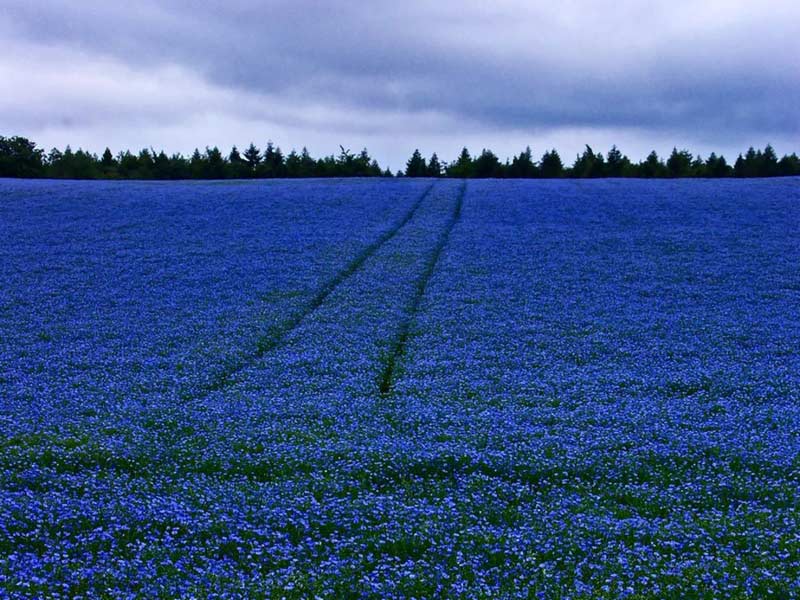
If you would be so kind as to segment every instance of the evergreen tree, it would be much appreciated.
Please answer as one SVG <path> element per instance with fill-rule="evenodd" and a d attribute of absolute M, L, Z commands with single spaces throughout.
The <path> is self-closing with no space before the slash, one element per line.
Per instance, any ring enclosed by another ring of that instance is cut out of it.
<path fill-rule="evenodd" d="M 455 163 L 450 164 L 447 169 L 447 174 L 449 177 L 464 178 L 468 178 L 473 176 L 473 162 L 468 149 L 464 147 Z"/>
<path fill-rule="evenodd" d="M 731 175 L 731 168 L 724 157 L 720 155 L 719 158 L 713 151 L 706 161 L 705 170 L 706 176 L 715 178 L 722 177 L 727 177 Z"/>
<path fill-rule="evenodd" d="M 251 142 L 249 146 L 244 153 L 244 157 L 248 165 L 250 176 L 254 176 L 261 161 L 261 151 Z"/>
<path fill-rule="evenodd" d="M 153 178 L 154 166 L 153 153 L 147 149 L 142 149 L 139 154 L 138 159 L 138 167 L 136 177 L 142 179 L 149 179 Z"/>
<path fill-rule="evenodd" d="M 106 147 L 101 157 L 99 166 L 102 178 L 115 178 L 119 176 L 118 169 L 118 163 L 111 151 L 108 147 Z"/>
<path fill-rule="evenodd" d="M 362 177 L 366 177 L 380 175 L 381 173 L 380 169 L 370 156 L 367 148 L 363 148 L 359 154 L 355 157 L 353 165 L 353 172 L 352 176 Z M 374 170 L 377 167 L 377 172 Z"/>
<path fill-rule="evenodd" d="M 576 157 L 576 160 L 571 169 L 571 176 L 579 178 L 596 178 L 605 176 L 605 163 L 603 155 L 599 153 L 595 154 L 590 146 L 586 144 L 584 152 Z"/>
<path fill-rule="evenodd" d="M 294 149 L 292 150 L 287 156 L 284 163 L 287 177 L 294 178 L 303 177 L 300 157 Z"/>
<path fill-rule="evenodd" d="M 110 169 L 116 166 L 117 162 L 114 158 L 110 149 L 106 147 L 102 155 L 101 160 L 101 165 L 106 169 Z"/>
<path fill-rule="evenodd" d="M 541 176 L 545 178 L 558 178 L 563 176 L 564 172 L 562 161 L 557 151 L 555 149 L 544 153 L 540 162 L 540 168 Z"/>
<path fill-rule="evenodd" d="M 693 158 L 692 154 L 687 150 L 683 150 L 679 151 L 674 147 L 670 156 L 667 161 L 666 166 L 670 177 L 688 177 L 691 173 L 691 166 Z"/>
<path fill-rule="evenodd" d="M 689 172 L 689 176 L 694 177 L 708 177 L 708 175 L 705 162 L 699 154 L 698 154 L 691 163 Z"/>
<path fill-rule="evenodd" d="M 228 174 L 230 177 L 238 179 L 247 178 L 251 173 L 250 165 L 242 156 L 234 144 L 228 158 Z"/>
<path fill-rule="evenodd" d="M 202 179 L 206 170 L 206 157 L 201 154 L 199 150 L 196 147 L 189 161 L 189 166 L 192 178 L 195 179 Z"/>
<path fill-rule="evenodd" d="M 271 163 L 271 170 L 274 177 L 285 177 L 285 162 L 283 154 L 280 147 L 276 147 L 272 156 Z"/>
<path fill-rule="evenodd" d="M 759 166 L 759 176 L 764 177 L 773 177 L 779 174 L 779 170 L 778 166 L 779 160 L 772 146 L 768 143 L 763 152 L 761 158 L 761 163 Z"/>
<path fill-rule="evenodd" d="M 624 155 L 614 144 L 607 154 L 606 159 L 606 176 L 611 177 L 625 177 L 630 175 L 631 169 L 631 163 L 627 156 Z"/>
<path fill-rule="evenodd" d="M 527 146 L 525 150 L 518 155 L 520 156 L 515 156 L 507 169 L 508 176 L 515 178 L 532 178 L 538 176 L 538 171 L 534 162 L 532 159 L 532 152 L 530 146 Z"/>
<path fill-rule="evenodd" d="M 302 177 L 314 177 L 318 176 L 316 169 L 317 162 L 311 157 L 307 148 L 303 146 L 301 153 L 300 160 Z"/>
<path fill-rule="evenodd" d="M 153 177 L 156 179 L 173 179 L 172 166 L 170 159 L 163 150 L 162 150 L 153 156 Z"/>
<path fill-rule="evenodd" d="M 226 163 L 218 147 L 215 146 L 211 148 L 206 147 L 204 171 L 203 172 L 203 178 L 208 179 L 224 179 L 226 172 Z"/>
<path fill-rule="evenodd" d="M 265 149 L 261 166 L 260 175 L 264 177 L 271 178 L 280 177 L 284 175 L 284 159 L 280 147 L 276 148 L 269 140 Z"/>
<path fill-rule="evenodd" d="M 441 177 L 443 172 L 443 166 L 440 161 L 435 151 L 428 162 L 428 176 L 433 177 Z"/>
<path fill-rule="evenodd" d="M 425 160 L 418 149 L 415 149 L 406 164 L 405 177 L 424 177 L 428 176 L 428 167 Z"/>
<path fill-rule="evenodd" d="M 756 177 L 760 176 L 760 165 L 762 158 L 762 154 L 760 150 L 758 152 L 751 146 L 743 157 L 740 154 L 734 166 L 734 172 L 736 177 Z"/>
<path fill-rule="evenodd" d="M 783 176 L 796 176 L 800 175 L 800 156 L 799 158 L 795 152 L 790 155 L 786 155 L 779 161 L 778 168 L 778 175 Z"/>
<path fill-rule="evenodd" d="M 475 160 L 473 164 L 471 176 L 479 178 L 499 178 L 504 176 L 503 167 L 498 157 L 490 150 L 484 148 L 479 156 Z"/>
<path fill-rule="evenodd" d="M 655 150 L 653 150 L 644 161 L 639 164 L 638 172 L 640 177 L 649 178 L 666 177 L 668 174 L 667 168 L 658 156 Z"/>

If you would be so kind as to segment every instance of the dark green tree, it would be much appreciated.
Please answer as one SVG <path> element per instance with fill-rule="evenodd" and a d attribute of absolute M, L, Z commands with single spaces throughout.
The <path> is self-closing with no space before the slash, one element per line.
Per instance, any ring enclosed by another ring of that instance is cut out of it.
<path fill-rule="evenodd" d="M 764 177 L 773 177 L 779 174 L 779 160 L 773 148 L 770 144 L 767 144 L 761 156 L 761 162 L 759 166 L 759 176 Z"/>
<path fill-rule="evenodd" d="M 302 177 L 302 168 L 300 158 L 296 150 L 292 149 L 290 153 L 286 156 L 285 163 L 286 176 L 290 178 L 297 178 Z"/>
<path fill-rule="evenodd" d="M 590 146 L 586 145 L 583 153 L 577 156 L 570 173 L 572 177 L 583 178 L 598 178 L 605 176 L 605 163 L 603 155 L 600 153 L 595 154 Z"/>
<path fill-rule="evenodd" d="M 228 176 L 237 179 L 241 179 L 249 177 L 251 173 L 250 165 L 248 163 L 239 152 L 237 147 L 234 144 L 228 158 Z"/>
<path fill-rule="evenodd" d="M 631 175 L 631 163 L 627 156 L 625 156 L 614 144 L 607 154 L 605 168 L 607 177 L 626 177 Z"/>
<path fill-rule="evenodd" d="M 695 156 L 690 165 L 689 176 L 699 178 L 708 177 L 708 171 L 707 173 L 706 163 L 699 154 Z"/>
<path fill-rule="evenodd" d="M 727 163 L 727 162 L 723 155 L 717 156 L 713 151 L 706 160 L 705 171 L 707 177 L 719 178 L 720 177 L 729 177 L 732 173 L 732 169 Z"/>
<path fill-rule="evenodd" d="M 502 178 L 504 175 L 504 169 L 498 157 L 490 150 L 484 148 L 479 156 L 474 160 L 473 165 L 472 176 L 479 178 Z"/>
<path fill-rule="evenodd" d="M 244 157 L 247 162 L 249 169 L 249 176 L 254 176 L 261 161 L 261 151 L 251 142 L 249 146 L 244 153 Z"/>
<path fill-rule="evenodd" d="M 156 179 L 171 179 L 175 178 L 172 171 L 172 162 L 165 152 L 162 150 L 157 153 L 154 153 L 153 160 L 152 176 Z"/>
<path fill-rule="evenodd" d="M 205 158 L 205 162 L 203 176 L 204 179 L 224 179 L 226 174 L 227 166 L 221 152 L 218 147 L 215 146 L 211 148 L 206 147 Z"/>
<path fill-rule="evenodd" d="M 111 151 L 107 146 L 102 155 L 101 160 L 101 164 L 104 169 L 111 169 L 117 167 L 117 161 L 115 160 Z"/>
<path fill-rule="evenodd" d="M 259 175 L 263 177 L 272 178 L 281 177 L 285 176 L 285 169 L 284 158 L 280 148 L 276 146 L 269 140 L 265 149 Z"/>
<path fill-rule="evenodd" d="M 691 173 L 691 166 L 693 158 L 692 153 L 687 150 L 683 150 L 679 151 L 674 147 L 667 161 L 666 166 L 670 177 L 688 177 Z"/>
<path fill-rule="evenodd" d="M 428 162 L 428 176 L 433 177 L 441 177 L 443 172 L 443 166 L 436 153 L 434 152 Z"/>
<path fill-rule="evenodd" d="M 39 177 L 43 175 L 45 166 L 43 150 L 37 148 L 35 143 L 23 137 L 17 136 L 7 138 L 0 136 L 0 177 Z"/>
<path fill-rule="evenodd" d="M 202 154 L 196 147 L 189 161 L 189 166 L 192 178 L 195 179 L 203 179 L 206 169 L 207 157 Z"/>
<path fill-rule="evenodd" d="M 508 176 L 514 178 L 533 178 L 539 175 L 537 167 L 532 158 L 532 152 L 530 146 L 527 146 L 526 149 L 512 159 L 512 161 L 507 170 Z"/>
<path fill-rule="evenodd" d="M 405 175 L 407 177 L 428 177 L 428 166 L 425 159 L 421 154 L 419 150 L 415 149 L 406 164 Z"/>
<path fill-rule="evenodd" d="M 784 155 L 778 165 L 778 175 L 783 176 L 796 176 L 800 175 L 800 156 L 799 158 L 795 152 L 790 155 Z"/>
<path fill-rule="evenodd" d="M 140 179 L 152 179 L 154 176 L 154 161 L 153 157 L 154 153 L 150 150 L 146 149 L 142 149 L 139 153 L 138 158 L 138 171 L 135 176 Z"/>
<path fill-rule="evenodd" d="M 756 177 L 760 176 L 762 156 L 761 150 L 757 151 L 751 146 L 744 156 L 739 155 L 734 166 L 734 173 L 736 177 Z"/>
<path fill-rule="evenodd" d="M 303 147 L 300 155 L 301 175 L 303 177 L 314 177 L 319 176 L 316 171 L 317 162 L 312 158 L 307 148 Z"/>
<path fill-rule="evenodd" d="M 473 176 L 473 161 L 467 148 L 464 147 L 456 161 L 448 166 L 446 172 L 448 177 L 463 178 L 468 178 Z"/>
<path fill-rule="evenodd" d="M 359 154 L 355 157 L 353 167 L 353 172 L 352 176 L 362 177 L 381 176 L 381 170 L 377 162 L 373 160 L 370 156 L 367 148 L 363 148 Z"/>
<path fill-rule="evenodd" d="M 643 162 L 639 163 L 638 168 L 638 176 L 646 178 L 668 177 L 668 171 L 666 167 L 654 149 Z"/>
<path fill-rule="evenodd" d="M 547 178 L 558 178 L 564 176 L 564 170 L 563 163 L 558 153 L 554 148 L 550 151 L 546 151 L 543 155 L 540 161 L 540 172 L 542 177 Z"/>

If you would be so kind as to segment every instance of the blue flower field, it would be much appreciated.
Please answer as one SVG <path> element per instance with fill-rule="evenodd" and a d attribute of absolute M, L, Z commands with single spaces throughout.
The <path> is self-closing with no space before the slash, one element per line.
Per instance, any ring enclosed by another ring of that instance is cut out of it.
<path fill-rule="evenodd" d="M 800 179 L 763 180 L 485 180 L 381 179 L 155 183 L 0 180 L 0 598 L 337 598 L 727 599 L 800 598 Z"/>

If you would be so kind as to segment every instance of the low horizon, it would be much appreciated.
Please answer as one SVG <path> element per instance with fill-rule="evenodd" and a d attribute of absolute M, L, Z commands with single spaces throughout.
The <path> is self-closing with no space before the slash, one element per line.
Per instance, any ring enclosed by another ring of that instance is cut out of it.
<path fill-rule="evenodd" d="M 151 144 L 147 144 L 141 147 L 122 147 L 118 148 L 107 145 L 97 148 L 89 148 L 70 143 L 59 146 L 51 146 L 42 144 L 26 135 L 13 132 L 0 133 L 0 137 L 20 137 L 31 140 L 46 154 L 53 150 L 65 151 L 68 146 L 73 152 L 80 150 L 99 157 L 108 149 L 116 159 L 123 153 L 130 153 L 136 155 L 145 150 L 156 154 L 162 152 L 168 156 L 179 156 L 189 159 L 196 150 L 203 153 L 208 149 L 217 149 L 227 158 L 231 150 L 236 149 L 243 153 L 251 144 L 264 151 L 270 143 L 276 150 L 280 150 L 285 158 L 292 152 L 299 154 L 305 149 L 314 157 L 321 158 L 340 155 L 342 149 L 355 155 L 365 150 L 378 161 L 383 170 L 389 170 L 393 173 L 406 168 L 408 159 L 418 150 L 426 159 L 435 154 L 444 164 L 451 164 L 457 160 L 464 148 L 475 158 L 483 151 L 490 151 L 503 163 L 511 160 L 527 149 L 531 150 L 535 158 L 555 150 L 567 166 L 582 155 L 587 147 L 602 155 L 615 148 L 634 163 L 644 162 L 653 151 L 661 159 L 666 160 L 673 150 L 690 152 L 693 157 L 706 159 L 712 154 L 718 157 L 724 157 L 730 165 L 740 156 L 745 156 L 749 149 L 761 150 L 770 146 L 779 157 L 797 155 L 800 150 L 800 146 L 781 149 L 769 141 L 749 144 L 730 154 L 713 149 L 706 152 L 695 151 L 695 149 L 677 144 L 671 144 L 662 151 L 654 147 L 646 151 L 640 156 L 631 154 L 618 144 L 613 143 L 607 147 L 603 147 L 588 143 L 580 144 L 578 150 L 573 153 L 564 152 L 561 148 L 526 144 L 508 154 L 497 153 L 492 146 L 478 144 L 474 147 L 462 144 L 451 155 L 439 152 L 436 148 L 426 152 L 422 147 L 414 146 L 408 152 L 406 157 L 395 166 L 379 159 L 368 146 L 356 147 L 336 143 L 332 148 L 318 152 L 305 144 L 285 146 L 269 138 L 262 145 L 254 140 L 241 144 L 237 143 L 227 146 L 216 144 L 195 145 L 188 151 L 175 150 Z"/>
<path fill-rule="evenodd" d="M 546 150 L 538 161 L 529 147 L 503 162 L 491 149 L 484 147 L 478 155 L 463 147 L 456 160 L 446 160 L 433 153 L 428 159 L 416 148 L 402 170 L 392 171 L 390 167 L 382 167 L 366 148 L 357 154 L 340 145 L 340 152 L 315 158 L 305 148 L 299 153 L 293 150 L 286 154 L 271 142 L 262 150 L 253 143 L 240 151 L 236 145 L 226 155 L 217 147 L 206 146 L 202 154 L 197 148 L 188 156 L 145 148 L 136 153 L 129 150 L 113 153 L 107 146 L 101 155 L 67 145 L 63 151 L 55 147 L 47 152 L 33 141 L 19 136 L 5 137 L 0 134 L 0 177 L 17 177 L 73 179 L 229 179 L 327 177 L 394 177 L 507 178 L 601 178 L 614 177 L 669 178 L 776 177 L 800 175 L 800 158 L 795 152 L 780 157 L 769 143 L 763 150 L 751 147 L 730 163 L 724 155 L 711 152 L 707 157 L 674 147 L 666 160 L 654 150 L 643 160 L 633 161 L 614 144 L 606 153 L 596 151 L 587 144 L 572 164 L 565 162 L 557 149 Z"/>

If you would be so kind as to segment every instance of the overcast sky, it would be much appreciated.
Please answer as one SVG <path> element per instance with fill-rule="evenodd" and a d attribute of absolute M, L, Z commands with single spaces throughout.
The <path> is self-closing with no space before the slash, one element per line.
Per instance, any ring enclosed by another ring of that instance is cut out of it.
<path fill-rule="evenodd" d="M 232 0 L 197 2 L 174 0 L 117 2 L 86 0 L 0 0 L 0 135 L 22 134 L 47 147 L 70 144 L 94 150 L 150 147 L 187 153 L 197 146 L 263 145 L 270 139 L 286 150 L 307 146 L 314 156 L 336 152 L 340 143 L 356 152 L 366 145 L 382 165 L 400 168 L 415 147 L 450 161 L 465 144 L 475 153 L 488 146 L 504 158 L 530 145 L 536 154 L 556 146 L 569 161 L 587 143 L 604 152 L 613 143 L 637 160 L 653 148 L 663 154 L 675 145 L 706 154 L 713 149 L 733 156 L 750 145 L 774 144 L 779 153 L 800 151 L 800 3 L 796 0 L 610 0 L 582 1 L 494 0 L 357 2 Z"/>

